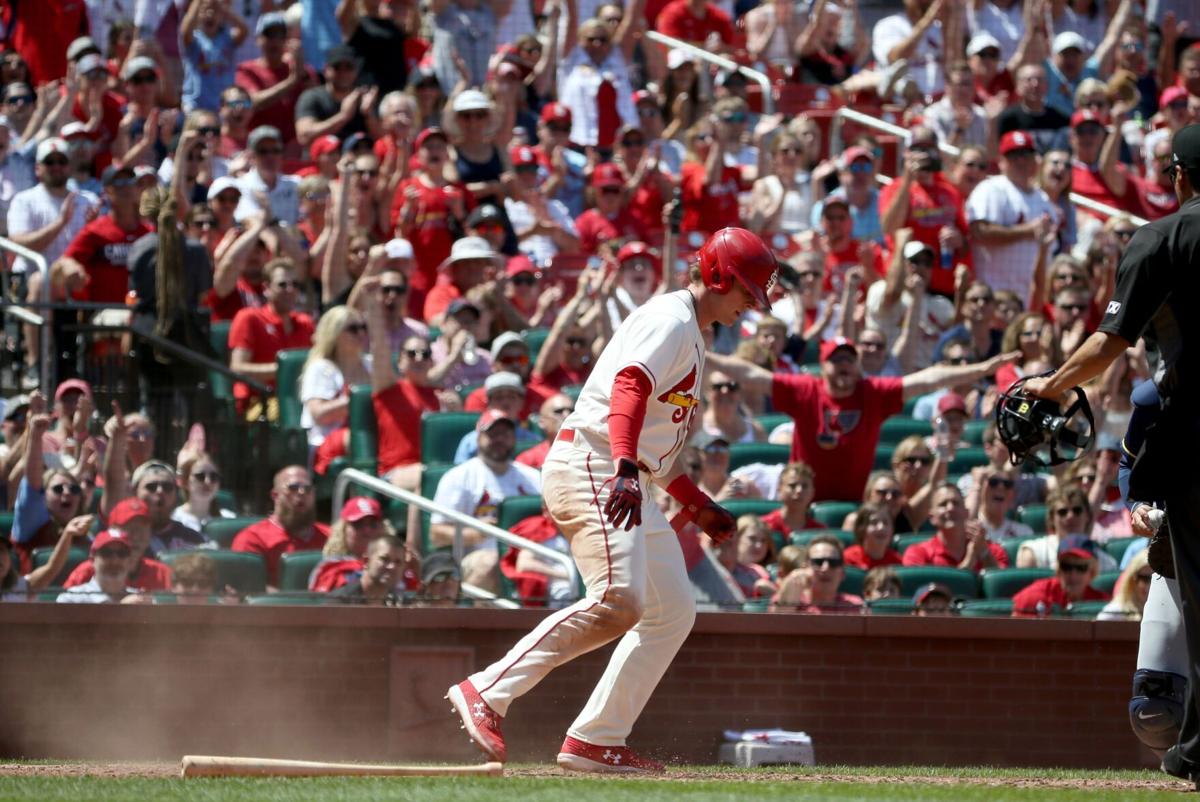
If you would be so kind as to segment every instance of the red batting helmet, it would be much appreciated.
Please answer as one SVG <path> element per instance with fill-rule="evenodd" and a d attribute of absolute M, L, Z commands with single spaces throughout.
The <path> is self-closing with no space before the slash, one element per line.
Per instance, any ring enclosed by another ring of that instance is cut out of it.
<path fill-rule="evenodd" d="M 769 247 L 756 235 L 742 228 L 730 227 L 718 231 L 698 251 L 699 267 L 704 285 L 718 294 L 724 294 L 730 291 L 734 277 L 747 289 L 761 307 L 769 308 L 767 294 L 773 286 L 776 278 L 777 262 Z"/>

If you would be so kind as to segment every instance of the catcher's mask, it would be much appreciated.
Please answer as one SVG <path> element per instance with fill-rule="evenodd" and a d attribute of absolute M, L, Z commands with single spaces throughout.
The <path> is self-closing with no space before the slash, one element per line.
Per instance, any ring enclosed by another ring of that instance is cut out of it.
<path fill-rule="evenodd" d="M 1093 413 L 1082 389 L 1078 387 L 1071 388 L 1077 399 L 1064 410 L 1055 401 L 1028 395 L 1022 387 L 1031 377 L 1025 377 L 1015 382 L 1008 390 L 1001 394 L 995 409 L 995 417 L 999 436 L 1009 450 L 1012 464 L 1017 465 L 1029 461 L 1041 466 L 1054 466 L 1077 459 L 1090 448 L 1094 440 L 1095 428 Z"/>

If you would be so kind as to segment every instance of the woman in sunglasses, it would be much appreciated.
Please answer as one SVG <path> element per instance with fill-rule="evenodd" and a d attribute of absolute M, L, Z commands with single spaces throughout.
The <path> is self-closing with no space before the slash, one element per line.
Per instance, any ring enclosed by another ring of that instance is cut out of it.
<path fill-rule="evenodd" d="M 1017 554 L 1016 568 L 1054 568 L 1057 564 L 1057 557 L 1062 539 L 1074 535 L 1089 537 L 1094 525 L 1094 517 L 1087 492 L 1080 484 L 1061 484 L 1048 494 L 1046 502 L 1046 536 L 1024 541 Z M 1117 562 L 1102 549 L 1096 554 L 1101 571 L 1117 570 Z"/>
<path fill-rule="evenodd" d="M 234 511 L 218 507 L 217 494 L 221 488 L 221 474 L 214 460 L 206 453 L 197 453 L 181 461 L 178 474 L 179 485 L 183 492 L 183 501 L 171 512 L 171 519 L 200 533 L 210 521 L 217 518 L 229 518 L 236 517 Z"/>
<path fill-rule="evenodd" d="M 1015 362 L 998 369 L 996 375 L 996 389 L 1002 393 L 1020 378 L 1036 374 L 1048 369 L 1054 358 L 1055 343 L 1052 330 L 1044 316 L 1038 312 L 1022 312 L 1008 326 L 1001 341 L 1001 353 L 1008 353 L 1019 350 L 1022 356 Z"/>
<path fill-rule="evenodd" d="M 370 383 L 367 328 L 361 313 L 346 306 L 335 306 L 325 312 L 320 319 L 313 337 L 313 343 L 301 374 L 299 392 L 303 410 L 300 425 L 307 430 L 310 449 L 317 449 L 334 430 L 344 425 L 348 418 L 350 388 L 354 385 Z"/>
<path fill-rule="evenodd" d="M 893 532 L 899 534 L 915 533 L 921 522 L 910 515 L 907 506 L 907 500 L 895 473 L 889 470 L 872 471 L 866 482 L 862 498 L 863 506 L 872 505 L 883 506 L 891 517 Z M 840 528 L 844 531 L 855 531 L 858 525 L 858 511 L 848 513 Z"/>
<path fill-rule="evenodd" d="M 1112 601 L 1097 615 L 1097 620 L 1112 620 L 1141 621 L 1155 574 L 1148 564 L 1148 552 L 1143 550 L 1133 557 L 1116 582 Z M 1163 578 L 1159 577 L 1158 582 L 1164 582 Z"/>
<path fill-rule="evenodd" d="M 1000 468 L 988 466 L 977 474 L 972 494 L 967 497 L 968 514 L 978 519 L 984 527 L 986 539 L 994 543 L 1002 543 L 1014 539 L 1026 539 L 1034 535 L 1031 527 L 1009 517 L 1011 512 L 1015 509 L 1016 487 L 1019 476 L 1019 470 L 1006 465 Z"/>
<path fill-rule="evenodd" d="M 909 529 L 897 520 L 897 533 L 916 531 L 929 515 L 933 492 L 947 478 L 948 462 L 937 457 L 922 437 L 914 435 L 903 439 L 897 446 L 892 456 L 892 469 L 899 484 L 899 488 L 905 499 L 904 514 L 909 523 Z"/>
<path fill-rule="evenodd" d="M 785 133 L 775 139 L 771 146 L 772 170 L 755 181 L 752 194 L 749 228 L 768 238 L 778 233 L 789 236 L 809 229 L 811 212 L 814 201 L 812 174 L 804 145 L 798 137 Z"/>

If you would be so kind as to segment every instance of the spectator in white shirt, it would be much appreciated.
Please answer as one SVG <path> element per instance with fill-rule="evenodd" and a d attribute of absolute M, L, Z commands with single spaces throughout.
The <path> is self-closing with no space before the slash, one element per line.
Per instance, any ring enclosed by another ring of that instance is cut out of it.
<path fill-rule="evenodd" d="M 1025 32 L 1025 7 L 1021 0 L 972 0 L 967 6 L 969 33 L 974 36 L 984 32 L 996 38 L 1000 47 L 1002 60 L 1007 61 L 1014 55 Z"/>
<path fill-rule="evenodd" d="M 282 173 L 283 140 L 279 130 L 271 126 L 258 126 L 248 136 L 248 148 L 252 155 L 253 168 L 238 179 L 238 188 L 242 194 L 234 218 L 240 222 L 263 211 L 260 198 L 265 196 L 274 218 L 291 226 L 295 225 L 299 216 L 298 178 Z"/>
<path fill-rule="evenodd" d="M 559 77 L 559 101 L 572 112 L 571 141 L 578 145 L 596 145 L 609 149 L 620 125 L 638 125 L 638 115 L 633 103 L 631 86 L 628 75 L 634 40 L 632 32 L 635 25 L 644 23 L 640 2 L 633 2 L 626 11 L 625 18 L 614 34 L 601 19 L 589 19 L 579 26 L 577 36 L 569 35 L 565 45 L 564 58 Z M 610 121 L 605 106 L 609 109 L 615 108 L 616 118 Z M 605 131 L 601 131 L 602 122 L 607 124 Z"/>
<path fill-rule="evenodd" d="M 968 63 L 960 61 L 949 65 L 946 71 L 946 94 L 938 101 L 927 108 L 924 114 L 925 122 L 937 133 L 939 141 L 959 148 L 971 146 L 987 147 L 991 141 L 993 126 L 983 107 L 974 102 L 975 90 L 974 75 Z"/>
<path fill-rule="evenodd" d="M 908 73 L 924 95 L 938 94 L 943 86 L 944 41 L 942 17 L 952 0 L 904 0 L 904 11 L 881 19 L 875 26 L 872 36 L 872 50 L 878 65 L 886 67 L 903 60 L 907 61 Z"/>
<path fill-rule="evenodd" d="M 1030 538 L 1034 533 L 1031 527 L 1008 517 L 1014 506 L 1016 495 L 1016 486 L 1019 476 L 1019 470 L 1008 465 L 998 468 L 989 465 L 979 473 L 971 497 L 967 499 L 968 511 L 982 523 L 987 540 L 1003 544 L 1006 540 Z"/>
<path fill-rule="evenodd" d="M 901 259 L 889 269 L 887 278 L 875 282 L 868 290 L 866 300 L 866 326 L 883 332 L 889 341 L 895 342 L 903 336 L 908 346 L 898 343 L 895 348 L 902 363 L 910 366 L 913 371 L 931 366 L 934 347 L 941 334 L 954 323 L 955 312 L 953 304 L 947 297 L 926 292 L 937 255 L 928 245 L 918 240 L 906 241 L 910 230 L 900 229 L 897 233 L 897 248 L 901 249 Z"/>
<path fill-rule="evenodd" d="M 136 591 L 127 586 L 129 573 L 135 564 L 129 536 L 121 530 L 109 529 L 98 534 L 90 547 L 90 554 L 95 573 L 90 581 L 70 588 L 58 596 L 57 603 L 114 603 L 129 599 L 140 599 Z"/>
<path fill-rule="evenodd" d="M 544 197 L 539 186 L 539 163 L 532 148 L 522 145 L 511 148 L 510 157 L 516 177 L 511 196 L 505 200 L 505 209 L 518 241 L 518 247 L 537 266 L 543 268 L 548 266 L 551 258 L 561 252 L 572 253 L 578 250 L 579 239 L 568 208 L 558 199 Z"/>
<path fill-rule="evenodd" d="M 1040 241 L 1061 224 L 1061 212 L 1035 183 L 1038 167 L 1034 138 L 1029 132 L 1011 131 L 1002 137 L 999 144 L 1001 174 L 987 178 L 978 185 L 967 201 L 967 213 L 973 249 L 976 279 L 989 285 L 994 291 L 1007 290 L 1016 293 L 1028 303 Z"/>

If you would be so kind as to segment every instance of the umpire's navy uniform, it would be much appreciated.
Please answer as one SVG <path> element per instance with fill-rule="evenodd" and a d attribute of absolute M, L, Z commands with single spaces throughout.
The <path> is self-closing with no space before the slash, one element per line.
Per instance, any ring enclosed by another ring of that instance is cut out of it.
<path fill-rule="evenodd" d="M 1159 356 L 1154 378 L 1164 404 L 1158 419 L 1147 431 L 1146 443 L 1130 477 L 1133 498 L 1166 499 L 1189 654 L 1189 688 L 1178 745 L 1169 750 L 1162 766 L 1171 774 L 1195 780 L 1200 779 L 1200 665 L 1200 463 L 1195 460 L 1195 445 L 1200 442 L 1200 299 L 1200 194 L 1193 194 L 1176 213 L 1141 227 L 1130 241 L 1119 268 L 1116 289 L 1099 329 L 1134 343 L 1142 334 Z M 1200 193 L 1200 124 L 1183 128 L 1173 139 L 1172 169 L 1184 170 L 1195 193 Z"/>

